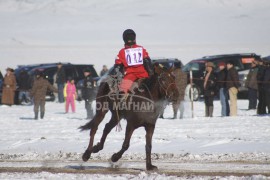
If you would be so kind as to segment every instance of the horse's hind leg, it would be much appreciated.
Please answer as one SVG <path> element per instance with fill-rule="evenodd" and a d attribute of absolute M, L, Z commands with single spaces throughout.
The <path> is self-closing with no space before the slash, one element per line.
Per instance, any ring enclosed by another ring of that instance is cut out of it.
<path fill-rule="evenodd" d="M 114 112 L 114 114 L 112 114 L 112 116 L 109 122 L 106 124 L 104 129 L 103 132 L 102 136 L 99 143 L 96 144 L 93 148 L 93 153 L 96 153 L 103 149 L 104 144 L 107 136 L 110 132 L 117 124 L 119 121 L 117 116 Z"/>
<path fill-rule="evenodd" d="M 102 120 L 103 120 L 105 115 L 108 111 L 99 111 L 98 114 L 97 112 L 91 122 L 92 123 L 91 125 L 90 134 L 90 138 L 88 146 L 82 157 L 83 161 L 87 161 L 90 157 L 93 150 L 93 147 L 94 137 L 98 128 L 98 126 Z"/>
<path fill-rule="evenodd" d="M 146 148 L 145 146 L 146 150 L 146 169 L 149 170 L 156 170 L 157 168 L 157 167 L 152 165 L 151 161 L 151 157 L 152 143 L 152 137 L 154 132 L 155 126 L 156 125 L 149 124 L 145 126 L 146 134 Z"/>
<path fill-rule="evenodd" d="M 111 158 L 112 162 L 117 162 L 122 156 L 125 151 L 129 148 L 130 142 L 131 137 L 135 129 L 133 126 L 129 125 L 129 123 L 127 123 L 126 131 L 125 135 L 125 139 L 123 143 L 122 147 L 120 151 L 114 154 L 113 155 Z"/>

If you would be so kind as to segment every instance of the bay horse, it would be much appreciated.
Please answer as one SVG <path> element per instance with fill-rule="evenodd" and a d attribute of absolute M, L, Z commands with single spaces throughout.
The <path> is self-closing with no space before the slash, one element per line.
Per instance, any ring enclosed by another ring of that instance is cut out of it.
<path fill-rule="evenodd" d="M 82 157 L 83 161 L 87 161 L 90 157 L 92 153 L 96 153 L 103 149 L 105 141 L 107 136 L 114 127 L 116 127 L 120 120 L 124 118 L 127 122 L 125 134 L 125 138 L 120 151 L 113 154 L 111 158 L 112 162 L 117 162 L 121 158 L 123 154 L 129 147 L 131 137 L 135 129 L 140 127 L 144 127 L 146 132 L 146 144 L 145 148 L 146 154 L 146 170 L 154 170 L 158 168 L 151 163 L 152 138 L 157 120 L 163 107 L 164 100 L 170 100 L 172 101 L 177 99 L 178 93 L 175 83 L 175 78 L 171 71 L 174 69 L 166 69 L 158 65 L 154 65 L 154 74 L 141 83 L 140 89 L 144 89 L 144 91 L 135 90 L 135 94 L 127 97 L 125 104 L 121 101 L 117 101 L 117 98 L 113 99 L 108 95 L 110 92 L 110 88 L 106 82 L 101 83 L 97 94 L 96 103 L 96 113 L 92 120 L 80 127 L 81 131 L 90 129 L 90 138 L 88 146 Z M 110 121 L 105 125 L 100 142 L 93 146 L 94 138 L 99 125 L 104 118 L 105 114 L 110 110 L 112 115 Z"/>

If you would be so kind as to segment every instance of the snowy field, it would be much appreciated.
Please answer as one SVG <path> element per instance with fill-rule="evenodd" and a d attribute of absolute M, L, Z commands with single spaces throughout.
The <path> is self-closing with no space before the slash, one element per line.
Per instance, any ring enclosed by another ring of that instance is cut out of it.
<path fill-rule="evenodd" d="M 33 106 L 14 106 L 10 107 L 0 106 L 0 179 L 179 179 L 269 179 L 270 165 L 270 123 L 269 116 L 256 116 L 254 111 L 247 111 L 247 101 L 241 100 L 238 104 L 238 117 L 220 117 L 220 102 L 215 102 L 214 118 L 204 118 L 204 102 L 195 102 L 195 117 L 191 119 L 190 103 L 186 103 L 186 109 L 185 120 L 172 120 L 172 107 L 167 108 L 165 114 L 166 119 L 158 119 L 153 141 L 153 164 L 158 166 L 159 172 L 145 172 L 145 133 L 143 128 L 138 129 L 133 135 L 130 148 L 124 155 L 118 164 L 112 164 L 108 162 L 112 154 L 120 149 L 124 138 L 124 131 L 118 132 L 113 130 L 108 138 L 103 151 L 92 155 L 91 159 L 85 163 L 81 161 L 81 156 L 88 144 L 89 132 L 80 132 L 77 128 L 87 122 L 84 118 L 86 114 L 83 103 L 77 103 L 77 112 L 73 114 L 64 114 L 64 105 L 53 102 L 47 102 L 45 120 L 32 121 L 33 113 Z M 137 42 L 147 49 L 151 57 L 180 58 L 185 65 L 192 59 L 208 55 L 235 53 L 256 53 L 263 56 L 268 56 L 270 47 L 270 0 L 174 0 L 90 0 L 0 0 L 0 69 L 3 74 L 7 67 L 16 68 L 17 65 L 38 63 L 59 62 L 83 63 L 94 64 L 99 73 L 103 64 L 112 66 L 119 49 L 123 47 L 122 32 L 128 28 L 134 29 L 137 34 Z M 107 114 L 96 135 L 96 143 L 101 136 L 102 130 L 111 115 Z M 125 128 L 125 120 L 121 125 Z"/>
<path fill-rule="evenodd" d="M 1 142 L 0 151 L 0 179 L 92 179 L 173 179 L 177 178 L 172 174 L 178 171 L 184 171 L 180 178 L 187 179 L 209 178 L 207 176 L 191 176 L 189 172 L 196 172 L 218 174 L 224 173 L 224 176 L 215 176 L 208 174 L 210 178 L 241 179 L 251 178 L 256 179 L 267 179 L 270 171 L 270 123 L 269 116 L 256 116 L 255 111 L 246 111 L 247 100 L 238 100 L 238 117 L 220 117 L 220 102 L 215 100 L 214 118 L 204 118 L 204 102 L 195 102 L 194 118 L 191 118 L 190 103 L 186 102 L 186 111 L 184 119 L 172 120 L 172 106 L 167 107 L 164 115 L 166 119 L 158 119 L 153 139 L 152 159 L 154 164 L 161 170 L 153 173 L 145 171 L 145 132 L 143 128 L 137 129 L 132 136 L 130 148 L 126 152 L 118 164 L 112 164 L 108 161 L 113 153 L 120 150 L 124 136 L 124 130 L 118 132 L 114 130 L 109 134 L 103 150 L 96 154 L 92 154 L 91 159 L 87 162 L 82 162 L 81 157 L 88 144 L 89 136 L 89 131 L 79 132 L 78 127 L 86 123 L 84 104 L 77 102 L 77 112 L 64 114 L 64 105 L 54 102 L 47 102 L 45 120 L 33 120 L 33 106 L 0 106 L 0 138 Z M 109 112 L 98 129 L 95 143 L 97 143 L 102 134 L 103 128 L 110 118 Z M 41 172 L 28 172 L 29 168 L 38 168 Z M 118 174 L 116 169 L 124 169 L 125 174 Z M 115 169 L 103 174 L 103 170 L 111 168 Z M 125 121 L 122 119 L 122 127 L 125 128 Z M 59 173 L 53 173 L 54 167 L 56 172 L 60 169 Z M 22 172 L 16 173 L 11 172 L 16 170 Z M 75 173 L 71 169 L 78 169 Z"/>

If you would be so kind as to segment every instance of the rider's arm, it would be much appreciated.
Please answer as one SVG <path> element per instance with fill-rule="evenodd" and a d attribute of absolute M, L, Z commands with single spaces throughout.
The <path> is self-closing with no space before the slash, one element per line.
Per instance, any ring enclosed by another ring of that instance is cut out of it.
<path fill-rule="evenodd" d="M 146 58 L 144 58 L 143 63 L 145 69 L 148 73 L 149 77 L 150 76 L 154 74 L 153 66 L 150 58 L 148 57 Z"/>

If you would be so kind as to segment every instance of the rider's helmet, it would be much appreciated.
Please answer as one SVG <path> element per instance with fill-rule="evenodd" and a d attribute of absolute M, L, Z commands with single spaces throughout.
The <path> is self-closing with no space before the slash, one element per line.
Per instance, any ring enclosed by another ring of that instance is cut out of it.
<path fill-rule="evenodd" d="M 129 45 L 130 46 L 136 44 L 136 33 L 131 29 L 126 29 L 123 33 L 123 39 L 125 43 L 125 45 Z"/>

